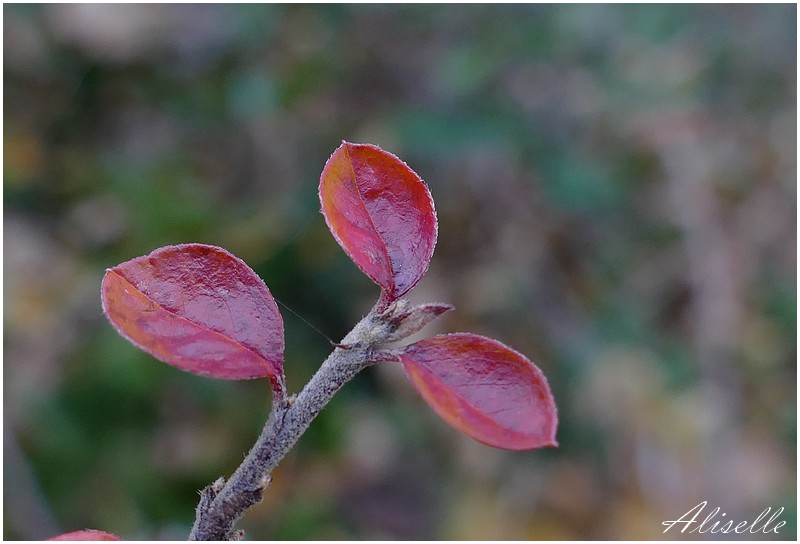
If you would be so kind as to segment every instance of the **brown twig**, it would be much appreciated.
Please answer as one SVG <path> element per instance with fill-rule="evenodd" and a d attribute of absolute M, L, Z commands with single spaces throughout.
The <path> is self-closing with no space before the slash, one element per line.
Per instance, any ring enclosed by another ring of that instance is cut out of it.
<path fill-rule="evenodd" d="M 398 300 L 384 309 L 379 302 L 338 345 L 299 394 L 290 397 L 282 396 L 273 398 L 273 406 L 267 421 L 257 441 L 243 462 L 226 482 L 221 478 L 200 492 L 201 497 L 196 510 L 196 518 L 189 540 L 238 540 L 242 535 L 234 526 L 248 508 L 261 501 L 264 491 L 269 484 L 271 472 L 340 388 L 360 371 L 376 362 L 397 359 L 390 350 L 382 349 L 386 343 L 399 340 L 411 333 L 404 334 L 403 325 L 408 318 L 419 320 L 418 312 L 410 311 L 408 301 Z M 430 313 L 429 305 L 422 305 L 420 311 Z M 417 328 L 415 323 L 408 330 Z"/>

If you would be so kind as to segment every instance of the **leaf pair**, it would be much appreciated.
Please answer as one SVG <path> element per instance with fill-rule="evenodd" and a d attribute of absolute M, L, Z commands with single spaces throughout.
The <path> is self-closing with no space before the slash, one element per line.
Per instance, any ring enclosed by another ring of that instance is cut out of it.
<path fill-rule="evenodd" d="M 283 323 L 274 300 L 265 284 L 245 263 L 223 249 L 199 243 L 165 247 L 107 270 L 102 283 L 103 311 L 121 335 L 156 358 L 186 371 L 222 379 L 269 378 L 276 393 L 284 394 Z M 420 178 L 400 159 L 372 145 L 342 143 L 323 168 L 319 191 L 323 214 L 334 237 L 359 268 L 382 288 L 381 302 L 384 308 L 414 287 L 426 272 L 437 238 L 437 221 L 430 192 Z M 542 371 L 522 355 L 495 340 L 467 333 L 433 337 L 402 348 L 399 357 L 409 378 L 423 397 L 446 422 L 483 443 L 506 449 L 526 449 L 555 445 L 556 408 Z"/>
<path fill-rule="evenodd" d="M 437 220 L 430 192 L 419 176 L 397 157 L 371 145 L 344 142 L 327 161 L 321 177 L 320 194 L 323 214 L 334 237 L 359 268 L 382 288 L 382 301 L 387 304 L 402 296 L 417 284 L 427 270 L 437 238 Z M 401 361 L 409 378 L 425 400 L 450 425 L 486 444 L 505 449 L 526 449 L 556 445 L 555 436 L 557 418 L 555 405 L 545 378 L 539 369 L 524 356 L 495 340 L 468 333 L 460 333 L 435 337 L 409 345 L 401 351 Z"/>

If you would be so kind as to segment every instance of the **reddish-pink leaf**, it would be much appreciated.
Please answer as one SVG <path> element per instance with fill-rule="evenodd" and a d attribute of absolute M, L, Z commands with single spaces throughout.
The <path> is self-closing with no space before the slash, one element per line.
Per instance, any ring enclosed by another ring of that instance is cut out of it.
<path fill-rule="evenodd" d="M 383 289 L 384 297 L 389 301 L 395 300 L 410 290 L 426 272 L 436 242 L 437 230 L 436 216 L 430 192 L 419 176 L 397 157 L 373 145 L 344 143 L 329 158 L 321 175 L 319 191 L 323 214 L 334 237 L 359 268 Z"/>
<path fill-rule="evenodd" d="M 47 539 L 49 541 L 122 541 L 123 539 L 114 534 L 102 531 L 87 529 L 63 534 Z"/>
<path fill-rule="evenodd" d="M 555 403 L 544 375 L 530 360 L 496 340 L 468 333 L 435 336 L 405 347 L 400 358 L 407 374 L 416 388 L 431 407 L 452 426 L 479 441 L 491 446 L 512 450 L 522 450 L 556 445 L 557 413 Z"/>
<path fill-rule="evenodd" d="M 200 244 L 186 244 L 161 248 L 149 254 L 121 264 L 107 271 L 102 283 L 102 301 L 105 314 L 120 334 L 155 358 L 189 372 L 221 379 L 240 379 L 268 377 L 276 384 L 283 384 L 283 323 L 275 301 L 263 281 L 245 263 L 222 248 Z"/>

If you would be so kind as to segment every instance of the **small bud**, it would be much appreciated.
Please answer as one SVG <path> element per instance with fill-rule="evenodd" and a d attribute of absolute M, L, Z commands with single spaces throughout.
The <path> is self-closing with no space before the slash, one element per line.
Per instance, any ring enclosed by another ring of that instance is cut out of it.
<path fill-rule="evenodd" d="M 401 340 L 419 331 L 428 324 L 443 314 L 453 309 L 452 305 L 440 303 L 427 303 L 408 308 L 404 307 L 389 317 L 389 323 L 393 330 L 388 337 L 387 341 L 391 342 Z"/>

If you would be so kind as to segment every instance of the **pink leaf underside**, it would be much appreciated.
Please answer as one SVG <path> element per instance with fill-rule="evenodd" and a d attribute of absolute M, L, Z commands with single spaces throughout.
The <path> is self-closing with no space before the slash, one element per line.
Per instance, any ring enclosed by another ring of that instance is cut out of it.
<path fill-rule="evenodd" d="M 160 248 L 147 255 L 128 261 L 108 270 L 102 282 L 102 299 L 104 312 L 119 333 L 141 349 L 163 362 L 193 373 L 221 379 L 243 379 L 267 377 L 273 380 L 283 377 L 283 323 L 276 304 L 264 282 L 245 263 L 222 248 L 200 244 L 187 244 Z"/>
<path fill-rule="evenodd" d="M 509 450 L 523 450 L 556 445 L 557 410 L 547 382 L 541 371 L 524 356 L 495 340 L 468 333 L 459 333 L 429 338 L 406 347 L 401 357 L 405 370 L 415 387 L 430 406 L 450 425 L 479 441 L 488 445 Z"/>
<path fill-rule="evenodd" d="M 319 191 L 323 214 L 334 237 L 359 268 L 384 290 L 390 301 L 398 298 L 410 290 L 426 272 L 436 242 L 437 226 L 435 211 L 429 190 L 419 176 L 397 157 L 373 145 L 344 143 L 330 156 L 322 172 Z"/>
<path fill-rule="evenodd" d="M 63 534 L 47 539 L 49 541 L 122 541 L 123 539 L 114 534 L 102 531 L 86 529 Z"/>

